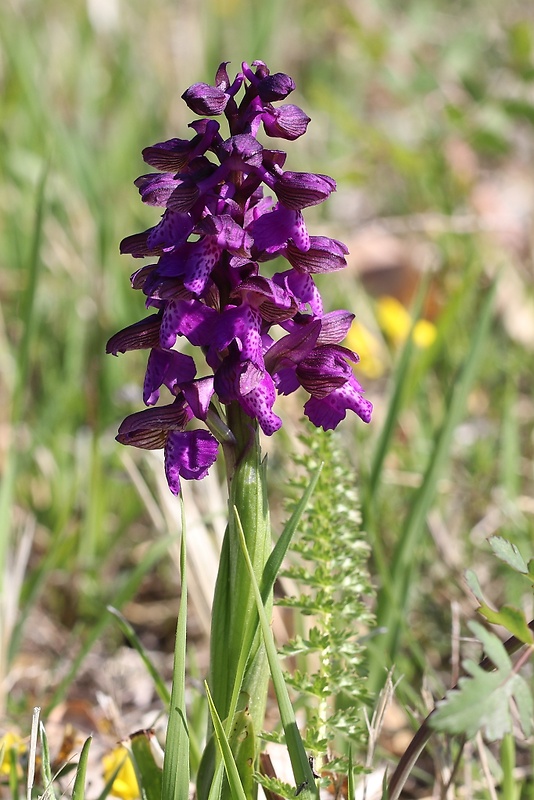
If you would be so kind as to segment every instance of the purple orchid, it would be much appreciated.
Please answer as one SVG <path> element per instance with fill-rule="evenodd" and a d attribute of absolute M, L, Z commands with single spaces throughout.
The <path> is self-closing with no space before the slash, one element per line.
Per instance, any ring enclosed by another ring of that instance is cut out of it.
<path fill-rule="evenodd" d="M 145 162 L 158 170 L 135 180 L 143 202 L 164 209 L 160 222 L 146 231 L 124 238 L 120 252 L 154 260 L 132 274 L 132 286 L 144 292 L 147 306 L 156 312 L 114 335 L 107 344 L 107 353 L 150 349 L 143 393 L 148 409 L 128 416 L 120 427 L 117 441 L 147 449 L 164 448 L 167 481 L 173 494 L 180 491 L 180 479 L 202 479 L 217 457 L 219 431 L 225 429 L 225 408 L 236 403 L 269 436 L 283 424 L 273 409 L 276 397 L 303 388 L 309 395 L 303 411 L 315 425 L 333 430 L 350 409 L 368 423 L 373 410 L 351 368 L 359 357 L 341 345 L 354 315 L 342 311 L 326 314 L 312 275 L 339 270 L 346 265 L 347 248 L 342 242 L 323 236 L 310 236 L 301 210 L 323 202 L 336 188 L 334 180 L 324 174 L 284 171 L 286 153 L 263 147 L 256 137 L 261 125 L 266 135 L 292 141 L 305 133 L 310 119 L 298 106 L 282 102 L 295 88 L 292 78 L 282 73 L 271 74 L 264 62 L 256 61 L 249 67 L 246 63 L 231 83 L 225 62 L 218 68 L 214 85 L 196 83 L 181 96 L 192 111 L 204 118 L 191 123 L 192 139 L 170 139 L 142 150 Z M 260 263 L 282 256 L 290 268 L 267 278 L 260 274 Z M 197 360 L 175 349 L 185 339 L 201 354 L 204 364 L 197 375 Z M 214 116 L 225 115 L 230 135 L 224 140 Z M 174 400 L 170 405 L 157 405 L 163 386 Z M 241 102 L 235 98 L 244 89 Z M 266 185 L 272 196 L 263 193 Z"/>

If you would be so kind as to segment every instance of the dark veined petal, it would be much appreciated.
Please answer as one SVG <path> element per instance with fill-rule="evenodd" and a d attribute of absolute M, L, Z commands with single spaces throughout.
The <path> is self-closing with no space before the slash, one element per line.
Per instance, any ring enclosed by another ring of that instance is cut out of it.
<path fill-rule="evenodd" d="M 144 161 L 153 167 L 164 172 L 169 172 L 174 173 L 181 172 L 186 166 L 189 160 L 192 148 L 192 141 L 176 138 L 171 139 L 142 149 L 142 154 Z"/>
<path fill-rule="evenodd" d="M 323 427 L 324 431 L 335 429 L 339 423 L 345 418 L 347 410 L 353 411 L 363 422 L 370 423 L 373 407 L 371 402 L 362 397 L 362 388 L 356 379 L 353 377 L 342 386 L 323 398 L 311 397 L 304 406 L 304 413 L 316 427 Z"/>
<path fill-rule="evenodd" d="M 286 74 L 282 73 L 275 73 L 264 78 L 259 82 L 257 88 L 260 98 L 265 102 L 271 102 L 284 99 L 295 89 L 295 84 L 292 78 Z"/>
<path fill-rule="evenodd" d="M 317 274 L 334 271 L 344 268 L 347 263 L 345 257 L 348 253 L 348 248 L 340 241 L 321 236 L 309 236 L 309 249 L 304 251 L 293 242 L 289 241 L 286 252 L 286 258 L 292 266 L 300 271 Z"/>
<path fill-rule="evenodd" d="M 190 87 L 182 94 L 182 98 L 193 112 L 201 116 L 215 116 L 221 114 L 226 107 L 229 97 L 222 89 L 203 83 L 197 83 Z"/>
<path fill-rule="evenodd" d="M 192 412 L 184 402 L 175 401 L 172 405 L 158 406 L 135 413 L 126 417 L 120 426 L 116 440 L 123 444 L 132 445 L 144 449 L 159 449 L 164 446 L 169 431 L 182 430 L 192 417 Z"/>
<path fill-rule="evenodd" d="M 288 208 L 298 210 L 321 203 L 336 189 L 336 182 L 328 176 L 320 174 L 293 172 L 285 171 L 274 183 L 273 188 L 281 202 Z"/>
<path fill-rule="evenodd" d="M 309 123 L 310 119 L 297 105 L 287 104 L 277 108 L 267 108 L 262 115 L 262 120 L 266 134 L 271 137 L 277 137 L 292 141 L 305 134 Z"/>
<path fill-rule="evenodd" d="M 131 325 L 123 329 L 111 337 L 108 341 L 106 347 L 106 353 L 116 355 L 132 350 L 145 349 L 155 347 L 159 342 L 159 335 L 161 323 L 161 316 L 158 314 L 151 314 L 150 316 Z"/>
<path fill-rule="evenodd" d="M 349 311 L 343 310 L 337 310 L 323 315 L 321 319 L 321 332 L 318 338 L 318 345 L 339 344 L 346 336 L 349 330 L 355 315 Z M 348 354 L 352 351 L 346 351 Z"/>
<path fill-rule="evenodd" d="M 154 173 L 141 176 L 133 182 L 138 188 L 143 202 L 148 205 L 157 206 L 165 206 L 170 196 L 180 183 L 171 175 L 167 173 Z"/>

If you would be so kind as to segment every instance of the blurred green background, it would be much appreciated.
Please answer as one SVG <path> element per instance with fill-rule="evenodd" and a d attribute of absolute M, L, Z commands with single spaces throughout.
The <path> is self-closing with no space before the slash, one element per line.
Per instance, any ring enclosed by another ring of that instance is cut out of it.
<path fill-rule="evenodd" d="M 220 61 L 230 61 L 230 75 L 238 71 L 241 61 L 259 59 L 294 78 L 298 88 L 291 98 L 313 118 L 306 137 L 288 145 L 288 168 L 331 174 L 339 183 L 336 196 L 307 215 L 310 231 L 337 236 L 351 247 L 349 269 L 320 282 L 329 308 L 350 307 L 373 340 L 378 368 L 359 373 L 377 412 L 370 428 L 347 419 L 342 432 L 363 496 L 390 398 L 403 379 L 401 405 L 372 496 L 366 496 L 366 524 L 372 541 L 392 552 L 447 411 L 446 398 L 462 367 L 490 284 L 500 274 L 493 323 L 451 442 L 424 528 L 415 545 L 400 659 L 406 674 L 419 677 L 424 668 L 447 669 L 451 603 L 458 603 L 467 617 L 475 609 L 462 584 L 462 569 L 478 563 L 490 597 L 526 602 L 516 585 L 507 586 L 487 557 L 483 537 L 496 531 L 509 536 L 531 557 L 533 536 L 533 408 L 534 10 L 525 2 L 409 0 L 401 4 L 389 0 L 278 1 L 5 0 L 0 9 L 0 297 L 0 423 L 2 612 L 2 706 L 12 715 L 65 696 L 91 646 L 106 657 L 118 640 L 102 641 L 108 602 L 126 607 L 149 647 L 171 653 L 176 610 L 176 568 L 166 559 L 165 519 L 158 517 L 157 467 L 141 453 L 126 453 L 113 441 L 117 426 L 127 413 L 139 409 L 146 354 L 130 353 L 117 360 L 103 353 L 110 334 L 143 316 L 143 297 L 130 289 L 128 277 L 138 263 L 117 253 L 119 240 L 156 223 L 157 212 L 142 205 L 132 181 L 147 170 L 139 153 L 144 146 L 175 136 L 185 137 L 192 116 L 179 96 L 192 82 L 211 82 Z M 422 313 L 436 329 L 432 345 L 414 351 L 404 377 L 392 372 L 402 346 L 377 314 L 377 298 L 390 294 L 410 310 L 422 277 L 428 282 Z M 283 491 L 285 453 L 293 447 L 290 434 L 298 425 L 299 407 L 278 403 L 290 433 L 272 448 L 275 518 Z"/>

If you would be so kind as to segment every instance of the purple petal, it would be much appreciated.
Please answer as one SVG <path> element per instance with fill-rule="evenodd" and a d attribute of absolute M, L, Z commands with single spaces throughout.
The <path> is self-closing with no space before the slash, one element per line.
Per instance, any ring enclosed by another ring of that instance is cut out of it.
<path fill-rule="evenodd" d="M 217 328 L 213 337 L 213 344 L 220 353 L 227 348 L 235 341 L 238 347 L 241 361 L 249 359 L 255 363 L 263 362 L 262 347 L 262 342 L 260 333 L 262 320 L 258 312 L 247 304 L 236 307 L 229 307 L 219 317 Z"/>
<path fill-rule="evenodd" d="M 163 250 L 178 247 L 185 243 L 193 228 L 193 222 L 190 214 L 166 210 L 159 224 L 148 232 L 147 245 L 150 254 L 159 250 L 160 254 Z"/>
<path fill-rule="evenodd" d="M 196 380 L 189 384 L 183 386 L 183 393 L 196 418 L 204 421 L 206 420 L 209 407 L 214 390 L 213 386 L 214 382 L 213 376 L 207 376 L 207 377 Z"/>
<path fill-rule="evenodd" d="M 169 434 L 165 449 L 165 471 L 170 491 L 176 495 L 180 492 L 180 476 L 189 480 L 193 479 L 199 480 L 204 477 L 217 458 L 218 448 L 217 440 L 207 431 L 201 430 L 195 430 L 184 432 L 176 432 Z"/>
<path fill-rule="evenodd" d="M 325 314 L 321 319 L 321 332 L 318 339 L 318 345 L 338 344 L 345 338 L 349 330 L 355 315 L 348 311 L 342 310 L 338 310 Z"/>
<path fill-rule="evenodd" d="M 265 131 L 268 136 L 274 137 L 278 137 L 291 141 L 295 140 L 305 133 L 311 119 L 296 105 L 287 104 L 277 108 L 272 108 L 266 109 L 262 115 L 262 119 Z"/>
<path fill-rule="evenodd" d="M 286 257 L 295 269 L 311 273 L 323 273 L 343 269 L 347 263 L 345 257 L 349 250 L 341 241 L 320 236 L 310 236 L 309 241 L 309 247 L 305 252 L 290 241 L 287 246 Z"/>
<path fill-rule="evenodd" d="M 292 293 L 300 301 L 300 311 L 305 312 L 308 304 L 313 314 L 317 317 L 322 317 L 323 313 L 323 306 L 320 294 L 311 276 L 306 273 L 299 273 L 293 270 L 290 270 L 283 273 L 278 273 L 273 276 L 273 280 L 278 284 L 282 286 Z"/>
<path fill-rule="evenodd" d="M 326 430 L 335 429 L 341 420 L 345 418 L 347 410 L 351 410 L 365 422 L 370 423 L 372 412 L 372 404 L 361 396 L 361 387 L 354 377 L 343 386 L 335 390 L 325 398 L 320 399 L 313 397 L 308 400 L 304 407 L 304 412 L 313 424 Z"/>
<path fill-rule="evenodd" d="M 178 335 L 183 335 L 195 346 L 205 346 L 209 344 L 213 335 L 213 328 L 217 321 L 218 315 L 216 311 L 209 308 L 199 301 L 179 299 L 168 302 L 164 312 L 160 332 L 160 341 L 162 349 L 171 349 L 174 345 Z"/>
<path fill-rule="evenodd" d="M 283 73 L 275 73 L 266 77 L 258 83 L 257 89 L 260 97 L 264 102 L 271 102 L 281 100 L 291 93 L 295 88 L 295 83 L 291 77 Z"/>
<path fill-rule="evenodd" d="M 252 236 L 233 220 L 231 216 L 227 214 L 217 216 L 209 215 L 203 218 L 195 228 L 195 232 L 215 237 L 215 240 L 220 247 L 228 250 L 233 254 L 248 258 L 253 242 Z"/>
<path fill-rule="evenodd" d="M 134 183 L 138 188 L 143 202 L 148 205 L 165 207 L 167 201 L 179 183 L 173 176 L 167 173 L 154 173 L 148 175 L 140 176 Z"/>
<path fill-rule="evenodd" d="M 138 447 L 144 449 L 159 449 L 164 446 L 169 431 L 182 430 L 192 417 L 189 407 L 183 402 L 177 400 L 172 404 L 164 406 L 158 406 L 141 411 L 128 416 L 121 424 L 116 438 L 118 442 Z"/>
<path fill-rule="evenodd" d="M 182 139 L 174 138 L 143 149 L 142 154 L 144 161 L 155 168 L 164 172 L 178 173 L 182 171 L 189 161 L 192 145 L 190 141 Z"/>
<path fill-rule="evenodd" d="M 201 116 L 215 116 L 221 114 L 224 110 L 227 104 L 229 97 L 222 89 L 203 83 L 197 83 L 187 89 L 182 96 L 182 98 L 193 112 Z"/>
<path fill-rule="evenodd" d="M 309 238 L 303 217 L 300 211 L 291 210 L 278 203 L 274 210 L 268 213 L 264 213 L 252 222 L 248 229 L 254 239 L 254 246 L 261 253 L 275 254 L 286 247 L 288 240 L 292 239 L 305 249 L 309 242 Z"/>
<path fill-rule="evenodd" d="M 159 314 L 151 314 L 150 316 L 131 325 L 118 332 L 108 340 L 106 347 L 106 353 L 116 355 L 132 350 L 151 348 L 157 346 L 159 339 L 159 334 L 161 322 L 161 318 Z"/>
<path fill-rule="evenodd" d="M 159 390 L 162 385 L 166 386 L 172 394 L 177 394 L 175 387 L 180 387 L 182 383 L 192 381 L 196 373 L 196 368 L 193 358 L 176 351 L 153 349 L 149 357 L 145 377 L 143 393 L 143 399 L 146 405 L 153 406 L 158 400 L 160 394 Z"/>
<path fill-rule="evenodd" d="M 255 137 L 248 134 L 239 134 L 231 137 L 222 144 L 221 149 L 221 159 L 223 159 L 223 152 L 225 164 L 228 160 L 231 169 L 243 169 L 243 165 L 260 167 L 262 165 L 263 159 L 263 148 L 261 144 Z"/>
<path fill-rule="evenodd" d="M 298 210 L 321 203 L 336 189 L 336 182 L 328 176 L 319 174 L 292 172 L 286 171 L 274 183 L 273 188 L 281 202 L 288 208 Z"/>

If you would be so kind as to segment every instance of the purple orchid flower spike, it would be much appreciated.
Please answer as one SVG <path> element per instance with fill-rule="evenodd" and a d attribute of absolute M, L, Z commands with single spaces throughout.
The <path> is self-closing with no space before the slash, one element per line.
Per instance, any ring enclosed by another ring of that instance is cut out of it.
<path fill-rule="evenodd" d="M 107 351 L 116 355 L 134 349 L 150 350 L 142 398 L 149 408 L 128 417 L 120 427 L 117 441 L 146 449 L 163 448 L 165 457 L 165 470 L 171 492 L 179 493 L 181 479 L 202 479 L 216 459 L 220 439 L 226 445 L 220 431 L 229 430 L 230 407 L 237 407 L 268 436 L 281 427 L 282 420 L 274 411 L 276 397 L 302 388 L 309 394 L 303 410 L 313 424 L 331 430 L 351 411 L 368 423 L 373 410 L 351 368 L 359 357 L 341 345 L 354 315 L 344 311 L 325 313 L 313 275 L 341 270 L 346 264 L 347 247 L 337 239 L 309 234 L 302 211 L 325 201 L 336 188 L 335 180 L 326 175 L 285 170 L 286 153 L 264 147 L 256 136 L 262 125 L 266 136 L 292 141 L 304 134 L 311 119 L 296 104 L 284 102 L 295 89 L 294 81 L 285 73 L 272 73 L 261 60 L 250 65 L 244 63 L 233 81 L 229 78 L 226 61 L 217 70 L 214 84 L 196 83 L 181 95 L 190 109 L 201 118 L 191 123 L 191 139 L 172 138 L 143 149 L 143 159 L 156 170 L 134 181 L 145 204 L 162 209 L 161 220 L 146 231 L 124 238 L 120 252 L 153 260 L 132 275 L 132 287 L 142 289 L 151 315 L 117 333 L 108 342 Z M 282 256 L 289 268 L 268 277 L 261 274 L 261 263 Z M 212 118 L 224 116 L 229 133 L 225 139 L 219 121 Z M 169 396 L 170 404 L 159 405 L 162 390 Z"/>

